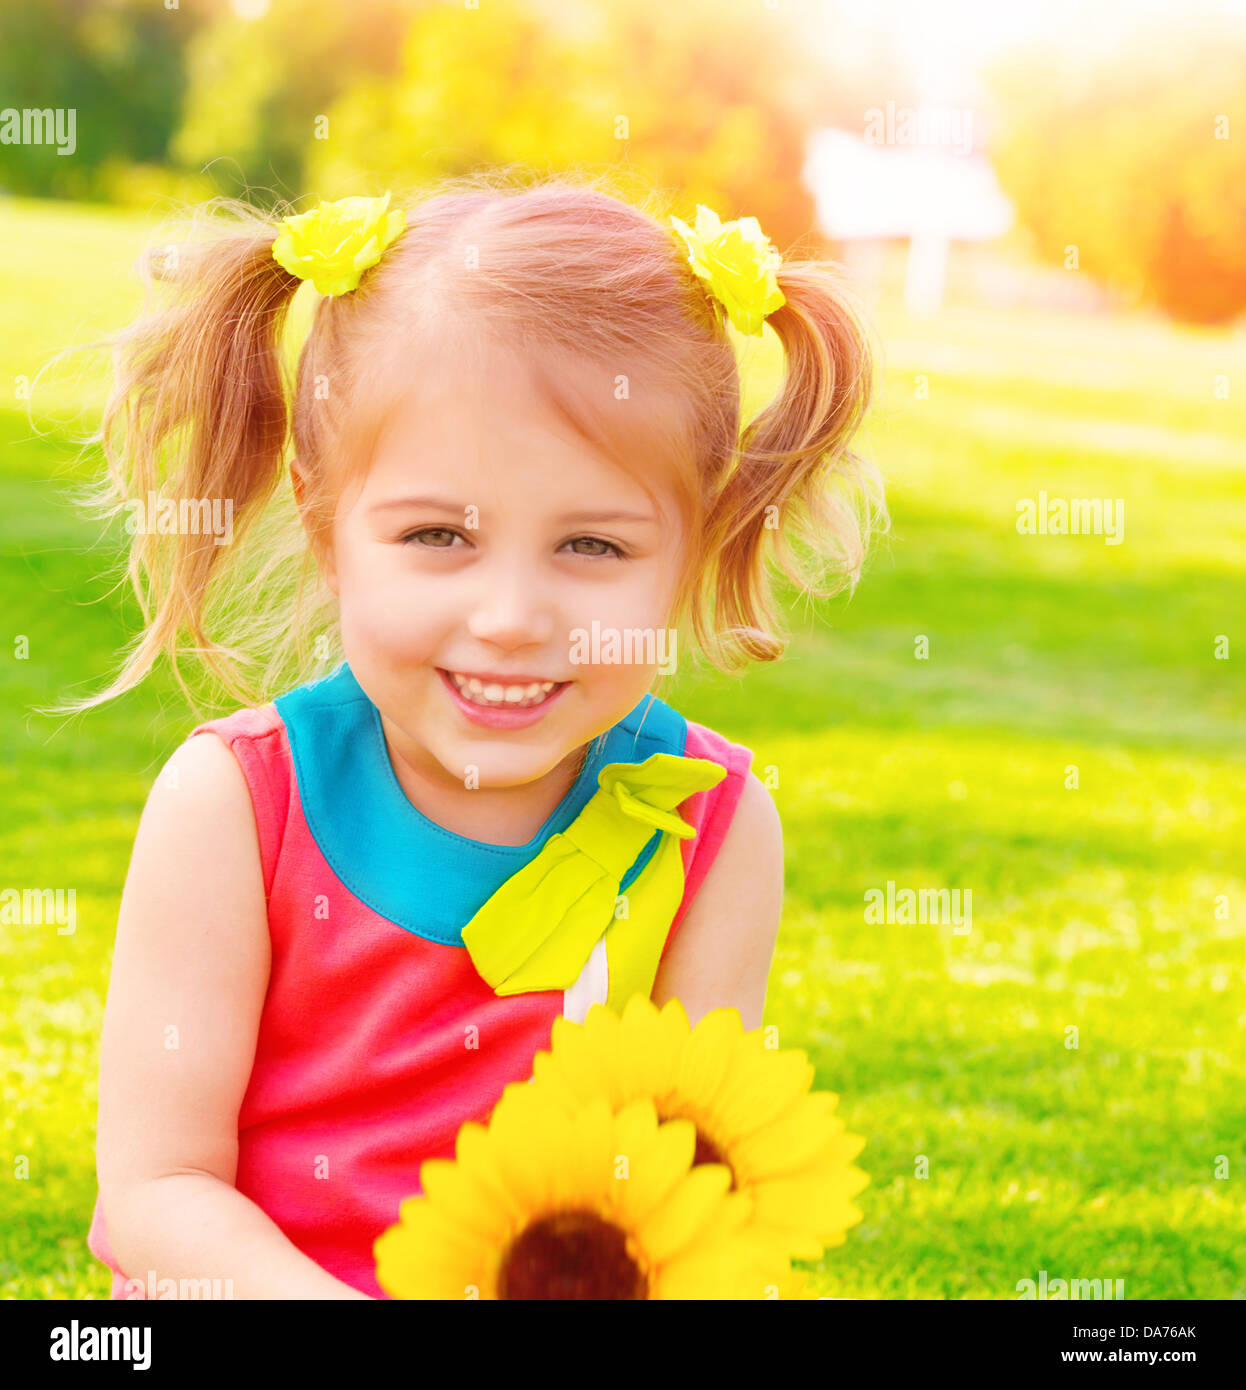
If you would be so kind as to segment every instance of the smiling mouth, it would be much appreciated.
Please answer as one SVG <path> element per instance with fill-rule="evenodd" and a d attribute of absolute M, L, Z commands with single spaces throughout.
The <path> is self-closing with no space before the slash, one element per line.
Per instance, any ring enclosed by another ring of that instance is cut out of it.
<path fill-rule="evenodd" d="M 484 708 L 507 709 L 522 709 L 542 704 L 563 687 L 567 682 L 540 681 L 523 684 L 503 684 L 499 682 L 488 682 L 447 670 L 444 674 L 466 701 Z"/>

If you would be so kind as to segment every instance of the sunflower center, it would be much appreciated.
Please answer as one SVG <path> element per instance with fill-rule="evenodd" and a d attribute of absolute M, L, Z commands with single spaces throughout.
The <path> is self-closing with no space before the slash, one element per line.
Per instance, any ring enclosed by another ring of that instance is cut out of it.
<path fill-rule="evenodd" d="M 726 1164 L 726 1161 L 713 1142 L 698 1129 L 696 1137 L 696 1144 L 692 1162 L 694 1166 L 700 1164 Z"/>
<path fill-rule="evenodd" d="M 708 1137 L 694 1118 L 680 1113 L 678 1109 L 668 1109 L 661 1105 L 658 1110 L 658 1118 L 662 1122 L 677 1118 L 693 1118 L 696 1136 L 692 1165 L 705 1164 L 720 1164 L 726 1167 L 731 1176 L 731 1185 L 729 1190 L 736 1190 L 736 1176 L 732 1165 L 714 1141 Z"/>
<path fill-rule="evenodd" d="M 557 1212 L 529 1224 L 512 1243 L 503 1260 L 498 1277 L 498 1298 L 518 1300 L 640 1300 L 647 1296 L 646 1276 L 628 1251 L 626 1234 L 618 1227 L 589 1211 Z"/>

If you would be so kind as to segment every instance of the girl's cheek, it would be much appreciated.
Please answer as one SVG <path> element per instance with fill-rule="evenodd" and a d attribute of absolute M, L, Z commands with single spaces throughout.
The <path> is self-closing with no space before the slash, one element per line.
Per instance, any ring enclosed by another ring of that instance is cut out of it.
<path fill-rule="evenodd" d="M 595 620 L 604 625 L 613 625 L 621 629 L 656 625 L 663 620 L 666 591 L 670 586 L 666 576 L 657 566 L 647 561 L 619 561 L 619 565 L 632 566 L 609 583 L 581 585 L 573 604 L 568 605 L 583 626 Z"/>
<path fill-rule="evenodd" d="M 388 596 L 378 595 L 361 604 L 351 623 L 357 639 L 368 644 L 377 652 L 399 662 L 423 661 L 438 644 L 437 635 L 439 629 L 435 615 L 428 605 L 419 602 L 411 596 Z"/>
<path fill-rule="evenodd" d="M 359 637 L 383 647 L 401 646 L 419 632 L 432 627 L 440 608 L 435 586 L 421 580 L 404 560 L 401 548 L 372 543 L 359 543 L 356 537 L 347 537 L 339 566 L 339 609 L 343 626 L 350 625 Z"/>

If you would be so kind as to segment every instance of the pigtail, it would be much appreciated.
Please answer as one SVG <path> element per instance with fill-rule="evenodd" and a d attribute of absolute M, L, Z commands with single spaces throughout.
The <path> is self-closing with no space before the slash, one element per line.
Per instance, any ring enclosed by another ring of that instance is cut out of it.
<path fill-rule="evenodd" d="M 780 658 L 787 642 L 780 631 L 766 563 L 773 557 L 783 575 L 805 593 L 827 598 L 856 584 L 872 532 L 885 531 L 887 524 L 880 476 L 873 463 L 848 448 L 868 408 L 873 386 L 874 356 L 864 322 L 837 268 L 822 262 L 796 262 L 784 264 L 777 278 L 787 303 L 766 318 L 784 346 L 787 368 L 780 393 L 742 432 L 733 469 L 707 512 L 705 536 L 714 613 L 712 621 L 701 602 L 693 606 L 696 638 L 724 669 L 737 669 L 750 660 L 771 661 Z M 794 535 L 804 545 L 805 555 L 798 557 L 790 541 Z"/>
<path fill-rule="evenodd" d="M 111 686 L 66 708 L 83 709 L 120 695 L 140 682 L 165 653 L 185 694 L 191 695 L 178 667 L 178 657 L 193 652 L 234 696 L 246 702 L 251 691 L 239 678 L 235 653 L 211 640 L 205 620 L 215 582 L 235 566 L 237 542 L 264 510 L 280 474 L 289 431 L 287 380 L 281 349 L 285 316 L 300 282 L 272 258 L 275 223 L 246 205 L 224 199 L 234 218 L 208 235 L 149 250 L 139 263 L 148 299 L 143 313 L 113 338 L 113 384 L 96 438 L 105 453 L 108 477 L 88 496 L 88 506 L 102 520 L 127 512 L 132 537 L 126 569 L 145 623 Z M 177 509 L 180 521 L 229 518 L 227 537 L 219 525 L 167 525 L 151 512 L 154 499 Z"/>

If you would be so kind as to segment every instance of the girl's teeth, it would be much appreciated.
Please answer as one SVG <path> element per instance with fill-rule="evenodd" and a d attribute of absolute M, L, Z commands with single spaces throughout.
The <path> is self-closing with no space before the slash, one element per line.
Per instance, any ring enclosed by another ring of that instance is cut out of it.
<path fill-rule="evenodd" d="M 555 687 L 556 682 L 534 682 L 526 686 L 516 684 L 505 686 L 495 682 L 485 683 L 474 677 L 465 677 L 456 673 L 451 673 L 451 679 L 460 692 L 476 704 L 522 707 L 542 702 Z"/>

